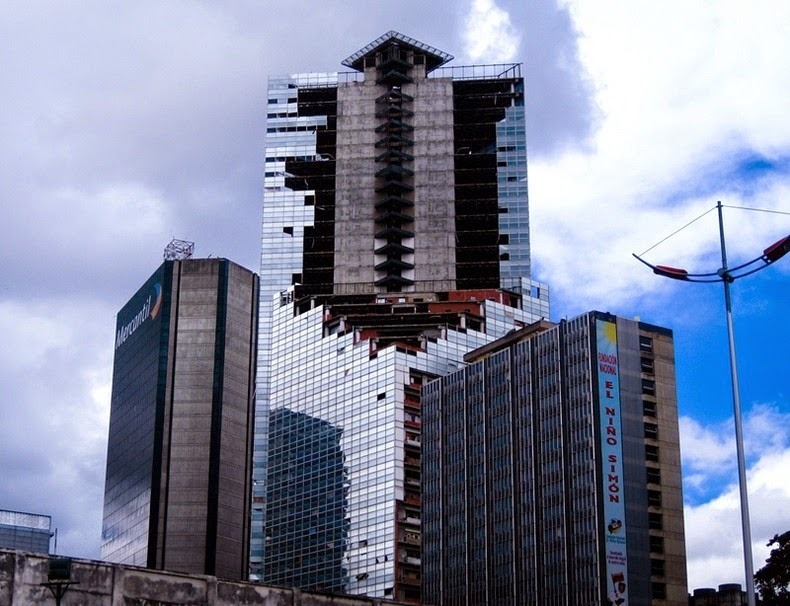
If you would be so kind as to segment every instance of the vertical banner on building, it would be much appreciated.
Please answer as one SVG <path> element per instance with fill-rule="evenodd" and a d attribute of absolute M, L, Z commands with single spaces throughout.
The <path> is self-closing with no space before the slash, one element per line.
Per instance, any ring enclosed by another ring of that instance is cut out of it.
<path fill-rule="evenodd" d="M 614 606 L 628 606 L 628 586 L 623 461 L 622 432 L 616 323 L 597 319 L 596 323 L 597 345 L 597 371 L 599 395 L 602 474 L 603 511 L 605 518 L 605 534 L 604 547 L 605 551 L 607 604 Z"/>

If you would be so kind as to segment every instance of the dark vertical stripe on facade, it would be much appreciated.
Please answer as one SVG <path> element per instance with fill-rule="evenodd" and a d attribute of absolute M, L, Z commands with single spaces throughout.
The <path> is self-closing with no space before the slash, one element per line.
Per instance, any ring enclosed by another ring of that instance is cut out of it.
<path fill-rule="evenodd" d="M 247 454 L 245 458 L 246 467 L 245 471 L 246 485 L 244 497 L 245 501 L 242 540 L 242 554 L 241 561 L 242 565 L 239 578 L 244 579 L 249 576 L 249 556 L 252 496 L 252 467 L 256 401 L 257 354 L 258 349 L 259 277 L 254 273 L 251 277 L 252 285 L 252 291 L 250 303 L 250 340 L 249 345 L 250 367 L 248 377 L 248 391 L 249 395 L 247 417 L 248 421 L 247 442 Z"/>
<path fill-rule="evenodd" d="M 565 544 L 564 548 L 566 556 L 565 560 L 568 595 L 576 595 L 578 583 L 577 579 L 578 569 L 568 560 L 575 560 L 573 547 L 572 518 L 574 512 L 572 511 L 573 497 L 569 475 L 571 467 L 570 432 L 570 414 L 567 354 L 568 325 L 566 320 L 562 320 L 558 327 L 558 343 L 560 375 L 561 419 L 563 462 L 564 506 Z"/>
<path fill-rule="evenodd" d="M 157 545 L 160 532 L 159 528 L 161 492 L 164 425 L 164 417 L 167 406 L 168 396 L 166 389 L 170 362 L 169 354 L 170 320 L 173 314 L 177 318 L 177 299 L 173 301 L 173 261 L 165 261 L 161 287 L 162 291 L 161 330 L 159 342 L 159 353 L 154 432 L 154 440 L 152 465 L 147 558 L 147 568 L 158 568 L 157 563 Z"/>
<path fill-rule="evenodd" d="M 457 288 L 498 288 L 500 283 L 499 212 L 496 124 L 505 118 L 505 111 L 511 97 L 511 88 L 516 80 L 505 78 L 491 79 L 453 80 L 455 201 L 456 274 Z"/>
<path fill-rule="evenodd" d="M 298 117 L 315 116 L 326 117 L 327 125 L 316 127 L 316 159 L 309 160 L 303 157 L 286 157 L 286 175 L 286 186 L 294 190 L 313 190 L 314 219 L 311 225 L 305 227 L 302 256 L 302 274 L 292 276 L 292 284 L 301 284 L 296 293 L 313 294 L 331 294 L 334 280 L 335 192 L 336 171 L 337 87 L 299 88 L 297 98 Z"/>
<path fill-rule="evenodd" d="M 511 490 L 512 531 L 513 535 L 511 559 L 512 595 L 517 597 L 519 588 L 519 564 L 520 554 L 524 553 L 521 538 L 521 527 L 526 521 L 520 504 L 521 494 L 518 479 L 524 478 L 519 459 L 519 454 L 517 446 L 520 442 L 518 417 L 516 413 L 516 407 L 528 405 L 518 401 L 519 372 L 515 356 L 516 346 L 507 348 L 508 361 L 510 372 L 510 379 L 508 383 L 508 412 L 511 431 L 509 449 L 511 476 L 510 474 Z"/>
<path fill-rule="evenodd" d="M 539 447 L 541 436 L 539 418 L 540 420 L 540 395 L 538 389 L 540 380 L 539 371 L 540 363 L 537 348 L 539 337 L 528 340 L 529 354 L 532 363 L 531 367 L 530 388 L 533 403 L 532 428 L 533 449 L 530 454 L 533 462 L 534 494 L 534 504 L 544 503 L 543 489 L 543 483 L 537 480 L 540 474 L 540 466 Z M 544 507 L 534 506 L 535 554 L 536 569 L 541 569 L 543 560 L 543 542 L 539 534 L 539 529 L 543 528 Z M 542 575 L 536 575 L 535 591 L 536 599 L 535 604 L 541 604 L 546 603 L 546 584 Z"/>
<path fill-rule="evenodd" d="M 224 383 L 224 374 L 229 272 L 229 260 L 219 263 L 219 271 L 217 289 L 217 304 L 214 357 L 212 403 L 209 460 L 209 470 L 206 533 L 205 574 L 215 575 L 218 522 L 218 508 L 221 444 L 222 414 Z"/>

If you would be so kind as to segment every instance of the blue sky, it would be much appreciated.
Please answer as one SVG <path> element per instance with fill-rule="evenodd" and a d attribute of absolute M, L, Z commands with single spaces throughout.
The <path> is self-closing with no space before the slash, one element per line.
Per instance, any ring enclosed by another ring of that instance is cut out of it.
<path fill-rule="evenodd" d="M 61 552 L 98 558 L 115 313 L 159 264 L 163 247 L 174 237 L 196 241 L 197 255 L 223 255 L 255 270 L 258 266 L 266 80 L 269 74 L 341 69 L 340 61 L 392 28 L 453 54 L 456 64 L 523 61 L 527 95 L 531 231 L 534 277 L 551 284 L 554 321 L 596 308 L 672 328 L 675 334 L 690 587 L 742 581 L 727 343 L 721 287 L 661 280 L 632 258 L 716 204 L 770 209 L 774 214 L 725 209 L 730 262 L 750 260 L 790 228 L 790 165 L 788 2 L 776 1 L 660 2 L 478 0 L 382 3 L 365 0 L 197 2 L 11 2 L 0 5 L 0 54 L 3 58 L 0 122 L 0 253 L 4 262 L 0 282 L 0 418 L 0 507 L 52 514 Z M 734 285 L 733 294 L 750 478 L 755 559 L 760 567 L 768 538 L 790 526 L 790 358 L 789 353 L 790 257 Z M 716 213 L 708 215 L 646 254 L 649 261 L 703 271 L 719 268 Z"/>

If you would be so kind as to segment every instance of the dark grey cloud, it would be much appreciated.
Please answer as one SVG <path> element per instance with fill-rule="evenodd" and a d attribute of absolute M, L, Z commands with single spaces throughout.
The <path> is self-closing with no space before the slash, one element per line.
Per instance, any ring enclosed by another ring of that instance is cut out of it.
<path fill-rule="evenodd" d="M 457 4 L 408 2 L 392 5 L 336 1 L 325 3 L 305 2 L 238 3 L 221 8 L 211 3 L 117 3 L 20 5 L 6 22 L 3 44 L 12 61 L 1 89 L 8 109 L 0 119 L 9 135 L 0 146 L 5 197 L 9 206 L 0 241 L 2 256 L 19 262 L 3 288 L 25 283 L 27 274 L 45 275 L 54 257 L 65 266 L 80 267 L 104 287 L 120 293 L 122 279 L 113 268 L 139 258 L 138 275 L 145 273 L 171 235 L 196 240 L 199 253 L 230 256 L 255 269 L 259 261 L 257 249 L 266 76 L 271 73 L 344 69 L 340 61 L 377 36 L 393 28 L 460 56 L 462 52 Z M 587 136 L 590 115 L 575 58 L 575 35 L 566 12 L 548 3 L 513 3 L 513 21 L 521 31 L 527 80 L 532 154 L 539 154 Z M 67 271 L 56 271 L 48 287 L 65 293 L 74 287 Z M 128 212 L 108 212 L 108 195 L 128 199 Z M 144 221 L 134 203 L 149 207 Z M 49 251 L 49 255 L 30 255 L 30 251 Z"/>
<path fill-rule="evenodd" d="M 173 1 L 112 2 L 98 0 L 78 3 L 11 1 L 0 5 L 0 55 L 4 69 L 0 84 L 0 257 L 4 262 L 0 283 L 0 318 L 6 355 L 0 355 L 0 507 L 51 514 L 60 531 L 61 552 L 98 557 L 112 348 L 115 313 L 160 263 L 162 249 L 172 237 L 195 240 L 198 256 L 226 256 L 254 270 L 259 266 L 263 149 L 267 79 L 270 74 L 343 70 L 342 60 L 392 28 L 461 58 L 464 53 L 461 31 L 469 2 L 406 0 L 395 4 L 362 0 L 252 0 L 229 3 Z M 521 57 L 528 82 L 529 132 L 532 156 L 585 141 L 593 116 L 575 57 L 575 35 L 566 12 L 550 2 L 500 2 L 522 35 Z"/>
<path fill-rule="evenodd" d="M 599 119 L 598 110 L 593 101 L 593 84 L 581 62 L 578 53 L 578 36 L 567 7 L 561 8 L 549 2 L 523 2 L 514 5 L 511 12 L 513 20 L 520 25 L 521 43 L 526 91 L 526 111 L 528 118 L 528 144 L 530 157 L 551 156 L 569 148 L 586 146 L 593 135 Z"/>

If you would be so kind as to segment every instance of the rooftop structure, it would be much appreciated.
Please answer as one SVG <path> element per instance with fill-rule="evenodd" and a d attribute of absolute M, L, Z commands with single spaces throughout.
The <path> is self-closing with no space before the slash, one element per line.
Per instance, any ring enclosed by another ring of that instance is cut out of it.
<path fill-rule="evenodd" d="M 53 535 L 51 528 L 51 516 L 45 515 L 7 510 L 0 510 L 0 548 L 12 549 L 47 554 L 50 550 L 50 541 Z"/>
<path fill-rule="evenodd" d="M 268 582 L 420 601 L 419 383 L 463 365 L 464 353 L 549 314 L 548 287 L 530 280 L 524 88 L 518 65 L 445 67 L 452 55 L 397 32 L 388 32 L 342 62 L 354 72 L 293 74 L 269 79 L 262 232 L 260 337 L 250 577 Z M 325 487 L 309 480 L 311 472 L 331 468 Z"/>

